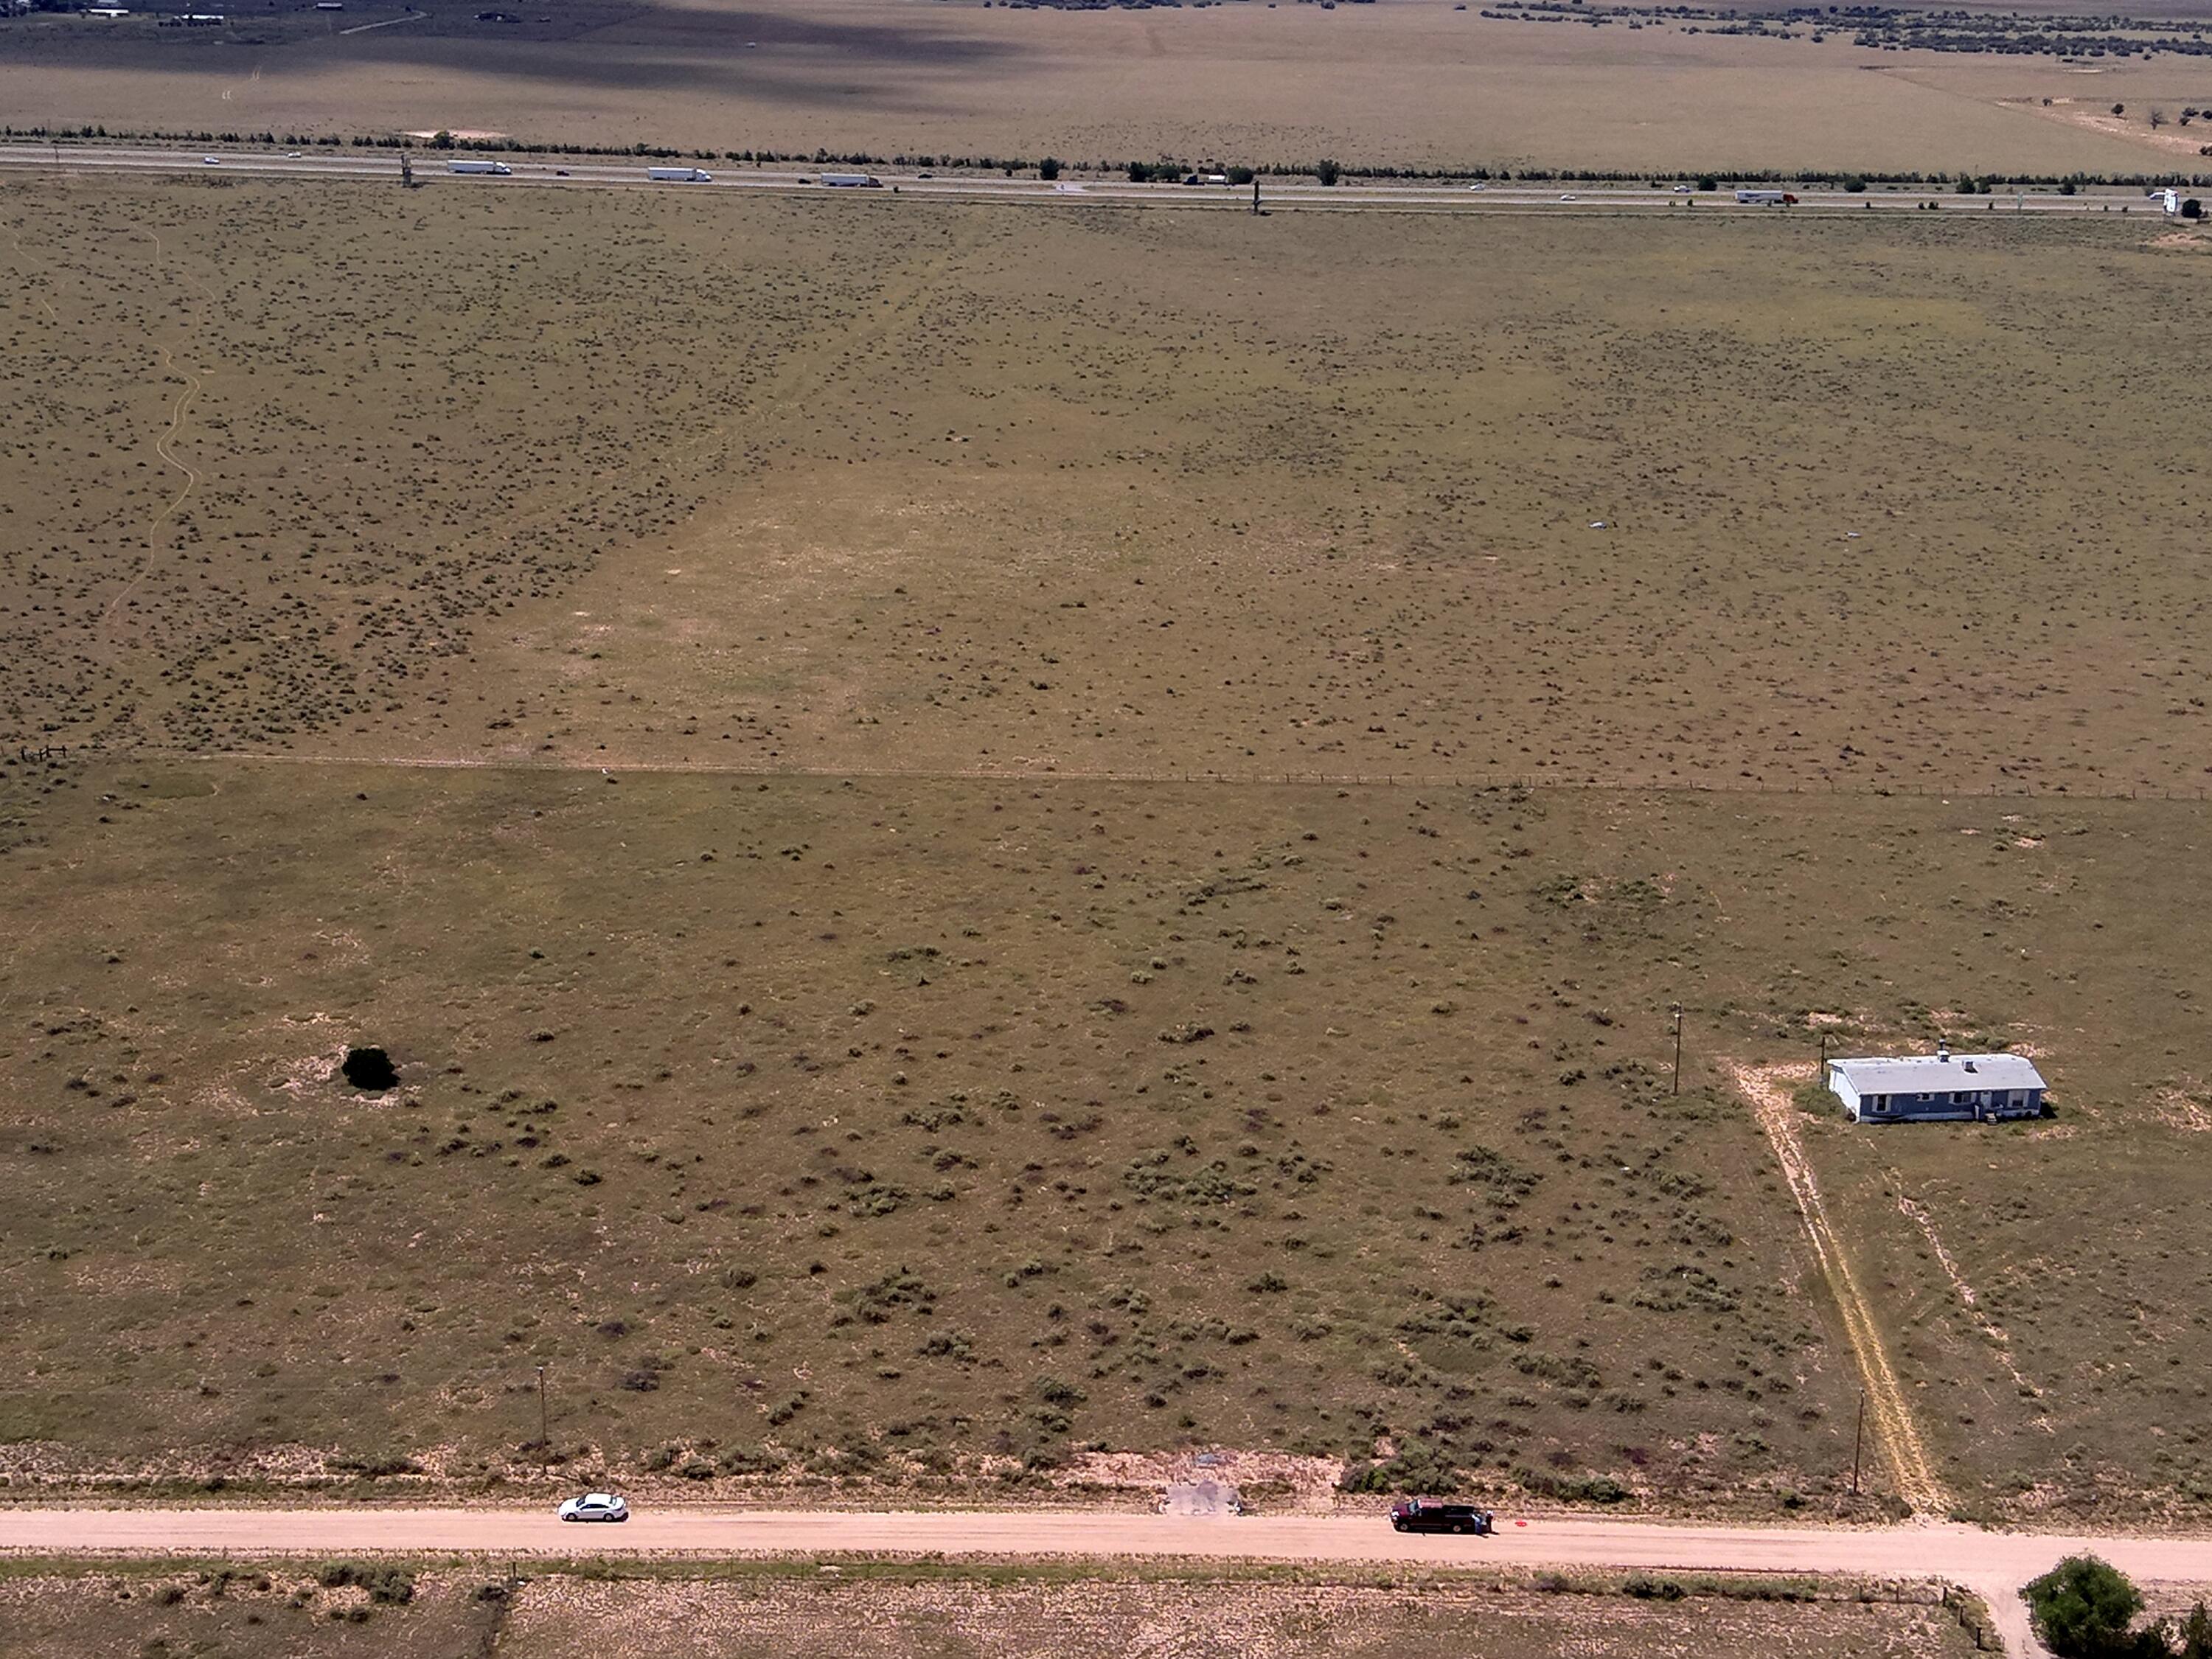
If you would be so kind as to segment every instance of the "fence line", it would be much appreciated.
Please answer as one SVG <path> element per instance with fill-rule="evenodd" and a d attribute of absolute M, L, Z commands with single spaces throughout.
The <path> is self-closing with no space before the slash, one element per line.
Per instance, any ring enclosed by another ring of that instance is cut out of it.
<path fill-rule="evenodd" d="M 1843 795 L 1881 799 L 2206 801 L 2209 791 L 2139 783 L 2123 787 L 2002 782 L 1943 785 L 1914 780 L 1887 782 L 1822 778 L 1787 780 L 1694 780 L 1485 771 L 1421 772 L 1348 772 L 1189 769 L 1170 771 L 1106 768 L 927 768 L 783 765 L 674 760 L 603 761 L 589 759 L 312 755 L 250 750 L 194 750 L 148 745 L 112 750 L 95 744 L 69 749 L 16 747 L 18 763 L 59 766 L 65 759 L 260 764 L 621 775 L 697 775 L 758 778 L 861 778 L 915 781 L 981 781 L 1022 783 L 1062 781 L 1273 787 L 1434 788 L 1501 792 L 1573 791 L 1612 793 L 1772 795 Z"/>

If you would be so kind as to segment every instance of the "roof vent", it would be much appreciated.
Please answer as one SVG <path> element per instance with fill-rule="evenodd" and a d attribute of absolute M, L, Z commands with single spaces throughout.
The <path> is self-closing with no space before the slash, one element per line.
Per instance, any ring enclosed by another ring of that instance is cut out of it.
<path fill-rule="evenodd" d="M 1968 1073 L 1976 1073 L 1978 1068 L 1975 1062 L 1972 1059 L 1963 1061 L 1963 1069 Z"/>
<path fill-rule="evenodd" d="M 1940 1041 L 1936 1057 L 1940 1062 L 1948 1063 L 1951 1057 L 1947 1041 Z"/>

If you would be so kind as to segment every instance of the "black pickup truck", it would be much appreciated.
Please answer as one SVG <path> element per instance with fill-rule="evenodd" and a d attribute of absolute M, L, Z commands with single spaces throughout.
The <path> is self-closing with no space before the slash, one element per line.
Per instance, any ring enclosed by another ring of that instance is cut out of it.
<path fill-rule="evenodd" d="M 1487 1534 L 1493 1531 L 1492 1512 L 1468 1504 L 1438 1503 L 1431 1499 L 1412 1498 L 1394 1504 L 1390 1517 L 1394 1528 L 1401 1532 L 1422 1531 Z"/>

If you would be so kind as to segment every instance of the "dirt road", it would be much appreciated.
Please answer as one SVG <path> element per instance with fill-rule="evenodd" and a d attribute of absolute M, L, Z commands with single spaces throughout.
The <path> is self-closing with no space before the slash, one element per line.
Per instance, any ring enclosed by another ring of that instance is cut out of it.
<path fill-rule="evenodd" d="M 1729 1061 L 1723 1065 L 1741 1094 L 1750 1102 L 1801 1212 L 1812 1250 L 1831 1293 L 1862 1378 L 1896 1491 L 1922 1515 L 1948 1514 L 1951 1501 L 1923 1439 L 1908 1396 L 1888 1358 L 1873 1307 L 1857 1283 L 1842 1240 L 1830 1224 L 1814 1172 L 1796 1130 L 1797 1110 L 1786 1087 L 1810 1079 L 1812 1067 L 1796 1065 L 1757 1066 Z"/>
<path fill-rule="evenodd" d="M 777 1512 L 698 1507 L 645 1510 L 624 1526 L 566 1526 L 544 1507 L 530 1509 L 0 1509 L 0 1553 L 21 1554 L 213 1555 L 243 1557 L 400 1551 L 519 1556 L 775 1555 L 838 1553 L 1006 1557 L 1194 1557 L 1245 1560 L 1549 1566 L 1942 1578 L 1976 1590 L 1991 1602 L 2014 1654 L 2033 1653 L 2017 1588 L 2067 1553 L 2091 1550 L 2139 1579 L 2212 1583 L 2212 1539 L 2003 1534 L 1940 1523 L 1863 1530 L 1784 1529 L 1576 1519 L 1504 1520 L 1493 1538 L 1395 1534 L 1381 1518 L 1249 1517 L 1220 1520 L 1074 1512 Z"/>

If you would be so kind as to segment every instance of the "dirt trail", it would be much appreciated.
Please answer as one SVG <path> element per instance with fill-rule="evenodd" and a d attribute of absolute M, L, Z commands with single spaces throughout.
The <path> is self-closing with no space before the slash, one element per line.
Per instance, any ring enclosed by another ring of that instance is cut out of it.
<path fill-rule="evenodd" d="M 1760 1067 L 1729 1061 L 1724 1066 L 1739 1091 L 1752 1105 L 1800 1208 L 1819 1265 L 1835 1300 L 1863 1378 L 1867 1398 L 1899 1496 L 1922 1514 L 1943 1515 L 1951 1508 L 1950 1499 L 1923 1440 L 1908 1398 L 1889 1361 L 1871 1306 L 1857 1285 L 1841 1241 L 1830 1224 L 1813 1170 L 1796 1131 L 1795 1105 L 1785 1086 L 1810 1079 L 1812 1067 L 1800 1064 Z"/>
<path fill-rule="evenodd" d="M 185 474 L 185 481 L 176 495 L 151 520 L 145 533 L 149 550 L 128 582 L 114 595 L 102 612 L 100 629 L 103 634 L 113 626 L 124 608 L 154 567 L 154 556 L 150 544 L 156 532 L 188 501 L 205 476 L 179 457 L 171 448 L 203 386 L 204 376 L 190 368 L 180 368 L 172 346 L 156 342 L 167 374 L 182 374 L 185 386 L 173 404 L 167 428 L 153 445 L 159 458 L 168 465 Z M 158 233 L 148 228 L 143 233 L 153 241 L 157 260 L 166 259 L 168 252 Z M 194 282 L 212 300 L 216 297 L 212 289 L 195 277 Z"/>

